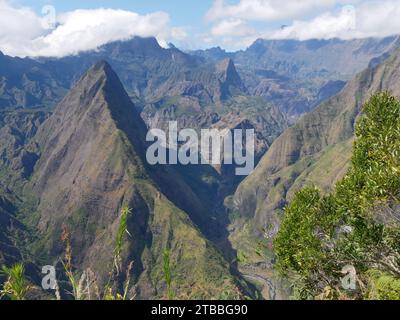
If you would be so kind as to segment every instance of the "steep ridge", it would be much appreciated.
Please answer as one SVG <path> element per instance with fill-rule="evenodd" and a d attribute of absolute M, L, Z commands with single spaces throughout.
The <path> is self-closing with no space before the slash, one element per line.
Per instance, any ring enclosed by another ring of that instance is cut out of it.
<path fill-rule="evenodd" d="M 237 71 L 232 59 L 228 58 L 221 61 L 217 63 L 216 67 L 217 73 L 219 76 L 219 80 L 221 84 L 220 88 L 221 92 L 221 99 L 226 99 L 237 94 L 244 93 L 246 90 L 244 86 L 240 76 Z"/>
<path fill-rule="evenodd" d="M 245 248 L 254 243 L 254 239 L 263 236 L 269 238 L 276 232 L 279 224 L 281 210 L 296 190 L 305 185 L 315 184 L 325 190 L 329 190 L 336 180 L 344 175 L 350 158 L 353 138 L 355 121 L 359 115 L 362 104 L 376 91 L 389 90 L 395 95 L 400 96 L 400 52 L 396 51 L 391 57 L 382 64 L 367 69 L 359 74 L 336 96 L 323 103 L 312 112 L 306 115 L 295 125 L 284 132 L 274 143 L 262 159 L 252 175 L 246 178 L 238 188 L 233 198 L 228 203 L 237 218 L 231 226 L 232 233 L 231 237 L 237 246 Z"/>
<path fill-rule="evenodd" d="M 171 268 L 174 272 L 173 288 L 179 297 L 202 298 L 217 297 L 228 289 L 232 298 L 240 293 L 230 272 L 228 264 L 197 226 L 200 220 L 202 206 L 191 190 L 171 168 L 150 168 L 144 159 L 146 127 L 115 73 L 107 63 L 101 61 L 89 70 L 57 107 L 54 113 L 43 125 L 36 136 L 41 152 L 28 190 L 38 198 L 36 212 L 33 216 L 40 240 L 32 247 L 37 252 L 48 252 L 47 263 L 56 263 L 63 250 L 63 245 L 60 241 L 63 225 L 71 230 L 75 266 L 82 268 L 90 267 L 98 273 L 101 280 L 105 279 L 109 271 L 107 267 L 112 263 L 113 247 L 119 223 L 119 210 L 124 203 L 133 209 L 127 224 L 130 235 L 124 248 L 124 262 L 134 261 L 136 289 L 140 298 L 164 297 L 166 287 L 163 277 L 163 250 L 171 249 Z M 191 215 L 177 207 L 189 207 L 189 202 L 200 208 Z M 181 199 L 179 204 L 174 204 L 178 193 Z M 194 223 L 191 218 L 200 218 Z"/>

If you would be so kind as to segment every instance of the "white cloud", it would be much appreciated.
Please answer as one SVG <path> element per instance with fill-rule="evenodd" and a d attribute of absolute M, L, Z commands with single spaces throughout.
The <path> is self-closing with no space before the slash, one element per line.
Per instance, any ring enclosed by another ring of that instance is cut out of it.
<path fill-rule="evenodd" d="M 236 50 L 241 49 L 247 47 L 253 43 L 257 33 L 256 29 L 248 25 L 244 20 L 233 18 L 229 18 L 221 21 L 213 26 L 209 34 L 203 37 L 203 42 L 213 46 L 221 46 L 227 48 L 231 50 Z"/>
<path fill-rule="evenodd" d="M 284 0 L 241 0 L 236 4 L 226 4 L 225 0 L 215 0 L 213 5 L 208 12 L 206 16 L 206 19 L 211 21 L 226 18 L 236 18 L 248 20 L 274 21 L 278 20 L 295 18 L 308 12 L 317 10 L 318 9 L 331 7 L 338 4 L 344 4 L 353 3 L 357 0 Z"/>
<path fill-rule="evenodd" d="M 213 25 L 210 29 L 208 42 L 214 44 L 223 43 L 230 49 L 236 49 L 259 38 L 274 39 L 296 39 L 300 40 L 317 39 L 327 39 L 334 38 L 349 39 L 373 37 L 382 37 L 400 34 L 400 0 L 323 0 L 319 1 L 307 0 L 302 1 L 288 0 L 240 0 L 235 4 L 228 4 L 223 0 L 216 0 L 206 17 L 209 21 L 213 21 Z M 288 19 L 292 21 L 289 25 L 278 29 L 267 29 L 271 22 L 286 24 Z M 257 28 L 252 26 L 257 20 Z"/>
<path fill-rule="evenodd" d="M 180 27 L 171 27 L 169 16 L 166 12 L 157 12 L 141 15 L 131 11 L 110 9 L 74 10 L 57 16 L 55 29 L 46 28 L 46 17 L 42 17 L 26 7 L 17 7 L 8 0 L 0 0 L 0 51 L 13 56 L 50 56 L 59 57 L 97 48 L 102 45 L 111 41 L 128 39 L 134 36 L 155 36 L 162 45 L 166 46 L 169 41 L 175 42 L 181 47 L 193 49 L 219 45 L 231 50 L 242 49 L 249 45 L 257 38 L 282 39 L 338 38 L 347 39 L 352 38 L 381 37 L 400 33 L 400 0 L 236 0 L 236 5 L 227 0 L 216 0 L 207 14 L 207 19 L 213 23 L 201 33 L 195 32 L 192 26 Z M 284 29 L 271 30 L 271 20 L 273 25 L 288 24 Z M 340 11 L 340 6 L 352 3 L 353 7 L 346 6 Z"/>
<path fill-rule="evenodd" d="M 171 29 L 171 37 L 173 40 L 182 41 L 186 41 L 189 36 L 189 35 L 185 28 L 181 27 L 175 27 Z"/>
<path fill-rule="evenodd" d="M 328 39 L 337 37 L 340 38 L 347 38 L 351 36 L 356 28 L 356 12 L 354 7 L 345 7 L 337 16 L 330 13 L 325 13 L 309 21 L 294 21 L 292 25 L 286 27 L 266 34 L 264 38 L 277 39 L 296 39 L 301 40 L 314 39 Z"/>
<path fill-rule="evenodd" d="M 314 38 L 321 39 L 339 38 L 344 39 L 349 39 L 373 37 L 383 37 L 398 34 L 400 34 L 400 1 L 390 0 L 383 0 L 381 1 L 372 1 L 366 2 L 357 7 L 349 6 L 344 6 L 339 14 L 325 13 L 320 15 L 308 21 L 295 21 L 289 26 L 281 30 L 266 33 L 264 38 L 277 39 L 292 39 L 305 40 Z"/>
<path fill-rule="evenodd" d="M 0 0 L 0 50 L 7 52 L 14 52 L 17 46 L 24 51 L 28 41 L 42 35 L 45 31 L 42 26 L 40 18 L 30 9 L 25 7 L 15 8 Z"/>
<path fill-rule="evenodd" d="M 373 37 L 386 36 L 396 34 L 400 34 L 400 0 L 382 0 L 380 1 L 372 1 L 362 4 L 356 11 L 356 30 L 354 30 L 354 36 L 359 38 L 375 36 Z"/>
<path fill-rule="evenodd" d="M 102 45 L 111 41 L 128 39 L 134 36 L 140 36 L 144 37 L 155 36 L 162 44 L 166 44 L 166 38 L 170 36 L 171 30 L 169 26 L 169 15 L 163 12 L 158 12 L 142 15 L 130 11 L 109 9 L 77 10 L 65 13 L 57 17 L 57 27 L 52 30 L 46 30 L 43 23 L 45 18 L 36 15 L 30 8 L 20 8 L 12 7 L 7 1 L 0 1 L 0 50 L 10 55 L 17 56 L 53 56 L 58 57 L 77 53 L 87 50 L 95 49 Z"/>
<path fill-rule="evenodd" d="M 240 19 L 230 18 L 232 19 L 226 19 L 221 21 L 217 24 L 211 29 L 211 34 L 214 36 L 227 36 L 225 35 L 234 36 L 246 36 L 253 35 L 256 31 L 255 29 L 247 25 L 246 22 Z"/>

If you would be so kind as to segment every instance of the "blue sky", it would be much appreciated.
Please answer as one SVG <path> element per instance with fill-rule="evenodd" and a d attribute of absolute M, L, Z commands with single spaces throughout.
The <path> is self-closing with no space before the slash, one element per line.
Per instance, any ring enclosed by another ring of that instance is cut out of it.
<path fill-rule="evenodd" d="M 200 33 L 206 29 L 211 27 L 211 24 L 205 17 L 207 13 L 214 3 L 214 0 L 87 0 L 83 1 L 79 0 L 14 0 L 15 3 L 31 7 L 40 15 L 43 6 L 49 4 L 54 5 L 57 11 L 62 12 L 70 11 L 78 9 L 95 9 L 100 7 L 129 10 L 142 14 L 147 14 L 152 12 L 161 11 L 168 13 L 171 19 L 171 25 L 184 27 L 192 33 Z M 291 18 L 278 21 L 253 21 L 252 25 L 257 29 L 270 28 L 278 28 L 283 25 L 290 24 Z M 309 13 L 304 14 L 305 19 L 321 12 L 319 7 Z M 238 2 L 234 0 L 226 0 L 226 4 L 234 4 Z M 333 8 L 337 10 L 341 7 L 338 4 Z"/>
<path fill-rule="evenodd" d="M 164 46 L 171 42 L 183 49 L 202 49 L 216 46 L 220 46 L 230 51 L 244 49 L 253 43 L 257 38 L 272 39 L 295 39 L 299 40 L 340 38 L 347 39 L 388 36 L 400 33 L 400 0 L 167 0 L 85 0 L 0 0 L 0 50 L 13 56 L 61 56 L 78 53 L 82 51 L 95 49 L 103 44 L 111 41 L 128 39 L 134 36 L 154 36 Z M 43 14 L 42 8 L 47 5 L 53 5 L 55 15 Z"/>
<path fill-rule="evenodd" d="M 57 10 L 63 12 L 78 9 L 93 9 L 101 7 L 109 8 L 130 10 L 142 14 L 158 11 L 163 11 L 169 14 L 173 23 L 178 26 L 186 25 L 198 29 L 204 27 L 203 18 L 207 11 L 212 6 L 213 0 L 86 0 L 84 1 L 78 0 L 21 0 L 15 2 L 20 4 L 29 6 L 35 9 L 36 12 L 40 13 L 42 7 L 45 5 L 51 4 L 55 6 Z"/>

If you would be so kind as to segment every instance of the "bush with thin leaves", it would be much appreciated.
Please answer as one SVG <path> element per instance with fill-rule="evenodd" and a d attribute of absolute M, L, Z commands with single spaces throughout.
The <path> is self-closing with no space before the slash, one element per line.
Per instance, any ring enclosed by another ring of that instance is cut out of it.
<path fill-rule="evenodd" d="M 7 277 L 7 279 L 3 286 L 3 287 L 0 291 L 0 299 L 6 297 L 12 300 L 25 300 L 27 294 L 31 291 L 32 287 L 31 285 L 25 277 L 25 271 L 23 263 L 18 263 L 10 267 L 3 266 L 1 270 L 2 274 Z"/>

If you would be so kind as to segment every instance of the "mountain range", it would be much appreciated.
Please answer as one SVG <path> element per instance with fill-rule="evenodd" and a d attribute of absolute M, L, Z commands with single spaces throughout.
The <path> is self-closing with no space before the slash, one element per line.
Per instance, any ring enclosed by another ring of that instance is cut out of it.
<path fill-rule="evenodd" d="M 173 289 L 178 298 L 202 299 L 207 298 L 281 298 L 286 296 L 285 284 L 277 280 L 272 269 L 274 259 L 268 243 L 278 229 L 284 207 L 301 187 L 307 184 L 315 184 L 327 191 L 344 175 L 349 164 L 354 136 L 354 126 L 364 102 L 376 91 L 389 90 L 396 95 L 400 94 L 398 36 L 383 39 L 286 41 L 258 40 L 245 51 L 228 53 L 219 48 L 185 53 L 174 47 L 162 48 L 154 38 L 139 38 L 107 44 L 97 50 L 63 58 L 15 58 L 0 54 L 0 264 L 21 261 L 29 262 L 32 278 L 42 263 L 60 265 L 64 244 L 59 240 L 64 229 L 70 230 L 74 265 L 82 271 L 90 267 L 104 284 L 107 278 L 109 265 L 113 263 L 113 240 L 118 235 L 119 211 L 124 204 L 132 209 L 127 222 L 128 237 L 123 249 L 124 268 L 133 260 L 134 287 L 130 290 L 142 299 L 164 298 L 168 290 L 163 271 L 163 252 L 170 251 L 173 274 Z M 171 120 L 177 120 L 180 128 L 192 128 L 198 131 L 205 128 L 254 128 L 256 135 L 256 170 L 245 179 L 235 176 L 230 167 L 164 165 L 150 166 L 146 160 L 146 134 L 149 128 L 166 129 Z M 267 239 L 261 256 L 257 245 Z"/>
<path fill-rule="evenodd" d="M 21 141 L 22 155 L 31 147 L 35 149 L 34 170 L 29 173 L 29 180 L 24 171 L 33 168 L 31 163 L 22 161 L 20 182 L 25 185 L 21 189 L 13 180 L 5 189 L 14 187 L 19 190 L 4 193 L 18 196 L 16 212 L 6 213 L 4 217 L 10 219 L 9 223 L 2 223 L 2 227 L 12 229 L 8 239 L 11 243 L 15 234 L 22 233 L 26 242 L 22 251 L 30 251 L 38 260 L 42 259 L 57 264 L 64 249 L 60 237 L 63 228 L 68 227 L 72 232 L 71 240 L 76 268 L 86 268 L 91 267 L 103 282 L 108 277 L 107 265 L 112 264 L 113 250 L 112 241 L 116 236 L 119 221 L 118 208 L 124 203 L 133 210 L 128 222 L 129 240 L 124 247 L 124 261 L 135 261 L 134 270 L 137 294 L 144 298 L 162 297 L 165 288 L 162 283 L 162 268 L 163 250 L 170 249 L 172 253 L 171 264 L 177 274 L 175 291 L 183 298 L 204 298 L 221 295 L 225 289 L 235 298 L 241 294 L 235 279 L 229 271 L 229 265 L 215 246 L 202 233 L 201 228 L 210 223 L 206 208 L 175 168 L 150 167 L 145 160 L 145 146 L 146 126 L 115 73 L 106 62 L 99 62 L 92 67 L 77 83 L 55 109 L 51 116 L 46 118 L 33 137 L 28 137 L 25 143 Z M 3 250 L 11 255 L 21 244 L 15 244 L 12 250 Z M 13 167 L 8 171 L 14 173 L 19 169 Z M 6 211 L 8 202 L 1 201 Z M 8 232 L 3 229 L 2 236 L 7 237 Z M 12 225 L 11 220 L 19 221 L 17 225 Z M 20 154 L 14 153 L 17 163 Z"/>

